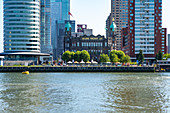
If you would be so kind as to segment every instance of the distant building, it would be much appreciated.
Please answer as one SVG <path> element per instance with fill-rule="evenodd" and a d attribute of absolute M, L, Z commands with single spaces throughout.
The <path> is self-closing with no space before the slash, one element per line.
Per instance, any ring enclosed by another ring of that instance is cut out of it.
<path fill-rule="evenodd" d="M 84 33 L 82 32 L 72 32 L 71 35 L 73 37 L 79 37 L 84 35 Z"/>
<path fill-rule="evenodd" d="M 87 29 L 87 25 L 85 24 L 78 24 L 77 27 L 77 32 L 84 32 L 84 29 Z"/>
<path fill-rule="evenodd" d="M 65 24 L 69 22 L 72 28 L 73 28 L 72 31 L 73 32 L 75 32 L 75 21 L 73 20 L 65 20 L 65 22 L 63 23 L 58 23 L 58 21 L 56 21 L 56 25 L 57 35 L 58 33 L 57 37 L 57 41 L 55 43 L 58 45 L 56 47 L 58 48 L 54 49 L 53 48 L 54 55 L 53 53 L 54 59 L 60 58 L 59 57 L 63 54 L 64 50 L 64 46 L 62 45 L 64 45 L 63 41 L 64 43 L 65 29 Z"/>
<path fill-rule="evenodd" d="M 104 53 L 105 54 L 109 54 L 112 49 L 112 39 L 106 38 L 105 37 L 100 35 L 96 36 L 93 35 L 89 36 L 84 36 L 86 35 L 80 36 L 73 35 L 75 36 L 73 36 L 71 32 L 71 25 L 69 25 L 69 22 L 66 26 L 65 36 L 64 41 L 64 51 L 68 51 L 67 50 L 76 52 L 77 51 L 87 50 L 90 54 L 91 58 L 93 58 L 95 60 L 99 60 L 100 56 L 100 54 Z"/>
<path fill-rule="evenodd" d="M 77 27 L 77 34 L 82 34 L 88 36 L 92 35 L 93 33 L 93 29 L 88 29 L 86 24 L 78 24 Z"/>
<path fill-rule="evenodd" d="M 55 60 L 60 57 L 60 56 L 63 52 L 64 50 L 62 45 L 63 45 L 64 34 L 64 30 L 66 21 L 69 21 L 73 28 L 73 32 L 75 32 L 75 21 L 70 21 L 70 15 L 68 14 L 70 11 L 70 0 L 51 0 L 51 24 L 52 22 L 51 28 L 52 32 L 51 35 L 52 39 L 51 43 L 52 41 L 53 53 L 53 59 Z"/>
<path fill-rule="evenodd" d="M 132 1 L 129 1 L 129 9 L 128 9 L 130 13 L 128 15 L 128 27 L 121 30 L 122 45 L 122 49 L 126 54 L 130 55 L 131 59 L 136 59 L 136 54 L 138 54 L 140 50 L 142 50 L 145 57 L 145 59 L 152 60 L 154 60 L 156 55 L 159 51 L 160 50 L 162 50 L 163 54 L 167 53 L 166 44 L 166 32 L 167 32 L 166 28 L 162 28 L 162 0 L 152 1 L 152 0 L 148 2 L 148 0 L 136 0 Z"/>
<path fill-rule="evenodd" d="M 84 29 L 84 33 L 83 31 L 84 35 L 89 36 L 91 36 L 93 34 L 93 30 L 91 29 Z"/>
<path fill-rule="evenodd" d="M 160 51 L 161 49 L 163 54 L 164 54 L 168 53 L 167 46 L 167 28 L 162 28 L 162 35 L 161 44 L 161 48 Z"/>
<path fill-rule="evenodd" d="M 112 21 L 111 14 L 111 12 L 106 21 L 106 38 L 108 38 L 109 33 L 109 29 Z"/>
<path fill-rule="evenodd" d="M 41 52 L 44 53 L 52 54 L 52 50 L 51 37 L 51 24 L 52 26 L 51 21 L 51 3 L 50 1 L 52 0 L 41 0 L 40 3 L 40 8 L 41 6 L 40 13 L 40 29 L 41 33 L 40 37 L 41 41 L 40 39 L 41 47 Z"/>
<path fill-rule="evenodd" d="M 168 52 L 170 55 L 170 34 L 168 34 Z"/>
<path fill-rule="evenodd" d="M 113 17 L 115 22 L 115 23 L 117 27 L 117 29 L 115 33 L 113 34 L 117 34 L 116 38 L 115 42 L 116 40 L 116 44 L 115 46 L 117 47 L 114 47 L 118 50 L 121 50 L 121 29 L 127 26 L 128 22 L 128 16 L 129 12 L 132 13 L 129 11 L 128 10 L 128 3 L 136 0 L 111 0 L 111 13 L 110 17 L 107 21 L 111 20 L 110 21 L 110 25 L 111 24 Z M 109 23 L 108 21 L 107 23 Z"/>

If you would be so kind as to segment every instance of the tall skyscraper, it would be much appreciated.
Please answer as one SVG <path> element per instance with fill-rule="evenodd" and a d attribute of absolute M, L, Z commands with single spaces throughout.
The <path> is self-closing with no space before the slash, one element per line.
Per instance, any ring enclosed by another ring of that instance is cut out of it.
<path fill-rule="evenodd" d="M 122 50 L 126 53 L 130 55 L 132 59 L 135 59 L 136 54 L 140 53 L 139 52 L 139 50 L 142 50 L 144 55 L 145 55 L 145 59 L 154 59 L 159 50 L 163 50 L 162 51 L 164 55 L 167 51 L 166 46 L 166 29 L 164 28 L 162 28 L 162 0 L 129 0 L 129 8 L 128 28 L 124 29 L 125 32 L 122 31 L 122 38 L 124 41 L 122 46 Z M 128 32 L 128 34 L 124 33 L 127 32 Z M 128 37 L 127 41 L 125 38 L 127 38 Z M 123 45 L 125 44 L 126 46 Z"/>
<path fill-rule="evenodd" d="M 51 0 L 51 24 L 52 22 L 51 28 L 52 32 L 51 36 L 52 38 L 53 54 L 53 58 L 55 59 L 59 58 L 59 57 L 63 52 L 64 49 L 63 44 L 64 37 L 65 23 L 66 19 L 68 22 L 70 19 L 70 15 L 67 13 L 70 12 L 70 0 Z"/>
<path fill-rule="evenodd" d="M 51 29 L 51 4 L 50 0 L 41 0 L 41 20 L 40 18 L 41 22 L 41 52 L 43 53 L 47 53 L 52 54 L 52 50 L 51 37 L 51 32 L 52 34 Z"/>
<path fill-rule="evenodd" d="M 110 22 L 110 24 L 112 23 L 112 19 L 114 18 L 116 26 L 117 26 L 117 29 L 115 33 L 117 35 L 116 40 L 116 49 L 121 50 L 121 29 L 125 27 L 126 27 L 126 26 L 128 22 L 128 0 L 111 0 L 111 17 L 109 18 Z"/>
<path fill-rule="evenodd" d="M 4 53 L 0 53 L 0 56 L 5 56 L 4 62 L 6 62 L 8 64 L 15 64 L 19 62 L 20 63 L 27 63 L 27 65 L 32 63 L 33 64 L 38 64 L 40 60 L 39 61 L 40 57 L 38 56 L 49 56 L 49 54 L 42 54 L 40 50 L 40 0 L 33 0 L 35 1 L 29 0 L 5 0 L 3 1 L 4 5 Z"/>
<path fill-rule="evenodd" d="M 20 52 L 40 52 L 40 1 L 38 0 L 31 1 L 25 0 L 20 1 L 16 0 L 4 0 L 4 51 L 5 53 Z"/>
<path fill-rule="evenodd" d="M 51 36 L 52 40 L 51 44 L 52 42 L 53 52 L 53 58 L 56 59 L 57 57 L 57 39 L 58 33 L 57 26 L 58 20 L 62 20 L 62 9 L 61 11 L 62 7 L 62 0 L 51 0 Z"/>
<path fill-rule="evenodd" d="M 70 12 L 70 0 L 62 0 L 62 21 L 69 20 L 70 20 L 70 15 L 69 17 L 68 12 Z"/>

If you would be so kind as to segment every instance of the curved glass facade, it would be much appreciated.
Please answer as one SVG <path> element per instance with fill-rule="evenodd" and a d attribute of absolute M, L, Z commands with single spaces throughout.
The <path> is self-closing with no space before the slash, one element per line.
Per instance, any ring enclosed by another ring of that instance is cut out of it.
<path fill-rule="evenodd" d="M 40 52 L 40 0 L 4 0 L 4 51 L 5 53 L 18 52 Z"/>

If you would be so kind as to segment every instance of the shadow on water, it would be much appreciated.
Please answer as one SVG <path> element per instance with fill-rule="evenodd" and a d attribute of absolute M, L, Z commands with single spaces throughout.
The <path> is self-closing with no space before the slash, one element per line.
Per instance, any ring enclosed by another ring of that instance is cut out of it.
<path fill-rule="evenodd" d="M 105 110 L 105 111 L 124 112 L 129 112 L 127 113 L 136 112 L 151 112 L 155 113 L 166 112 L 170 112 L 170 78 L 168 79 L 167 80 L 167 76 L 163 76 L 160 74 L 151 73 L 137 74 L 133 75 L 132 73 L 127 73 L 126 76 L 124 74 L 116 75 L 118 77 L 109 76 L 110 78 L 104 83 L 103 87 L 105 91 L 106 92 L 102 95 L 104 96 L 105 103 L 106 104 L 102 105 Z"/>

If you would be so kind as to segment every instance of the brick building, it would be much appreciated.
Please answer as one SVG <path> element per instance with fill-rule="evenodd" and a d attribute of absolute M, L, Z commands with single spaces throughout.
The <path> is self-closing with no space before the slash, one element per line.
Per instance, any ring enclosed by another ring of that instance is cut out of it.
<path fill-rule="evenodd" d="M 96 36 L 93 35 L 89 36 L 88 37 L 85 33 L 83 36 L 71 35 L 73 34 L 69 31 L 71 31 L 71 27 L 68 27 L 71 25 L 66 25 L 64 43 L 64 51 L 68 51 L 67 50 L 75 52 L 78 51 L 86 50 L 88 51 L 90 55 L 93 59 L 98 61 L 100 57 L 100 54 L 104 53 L 105 54 L 109 54 L 111 50 L 113 45 L 112 44 L 112 38 L 105 38 L 105 37 L 100 35 Z"/>

